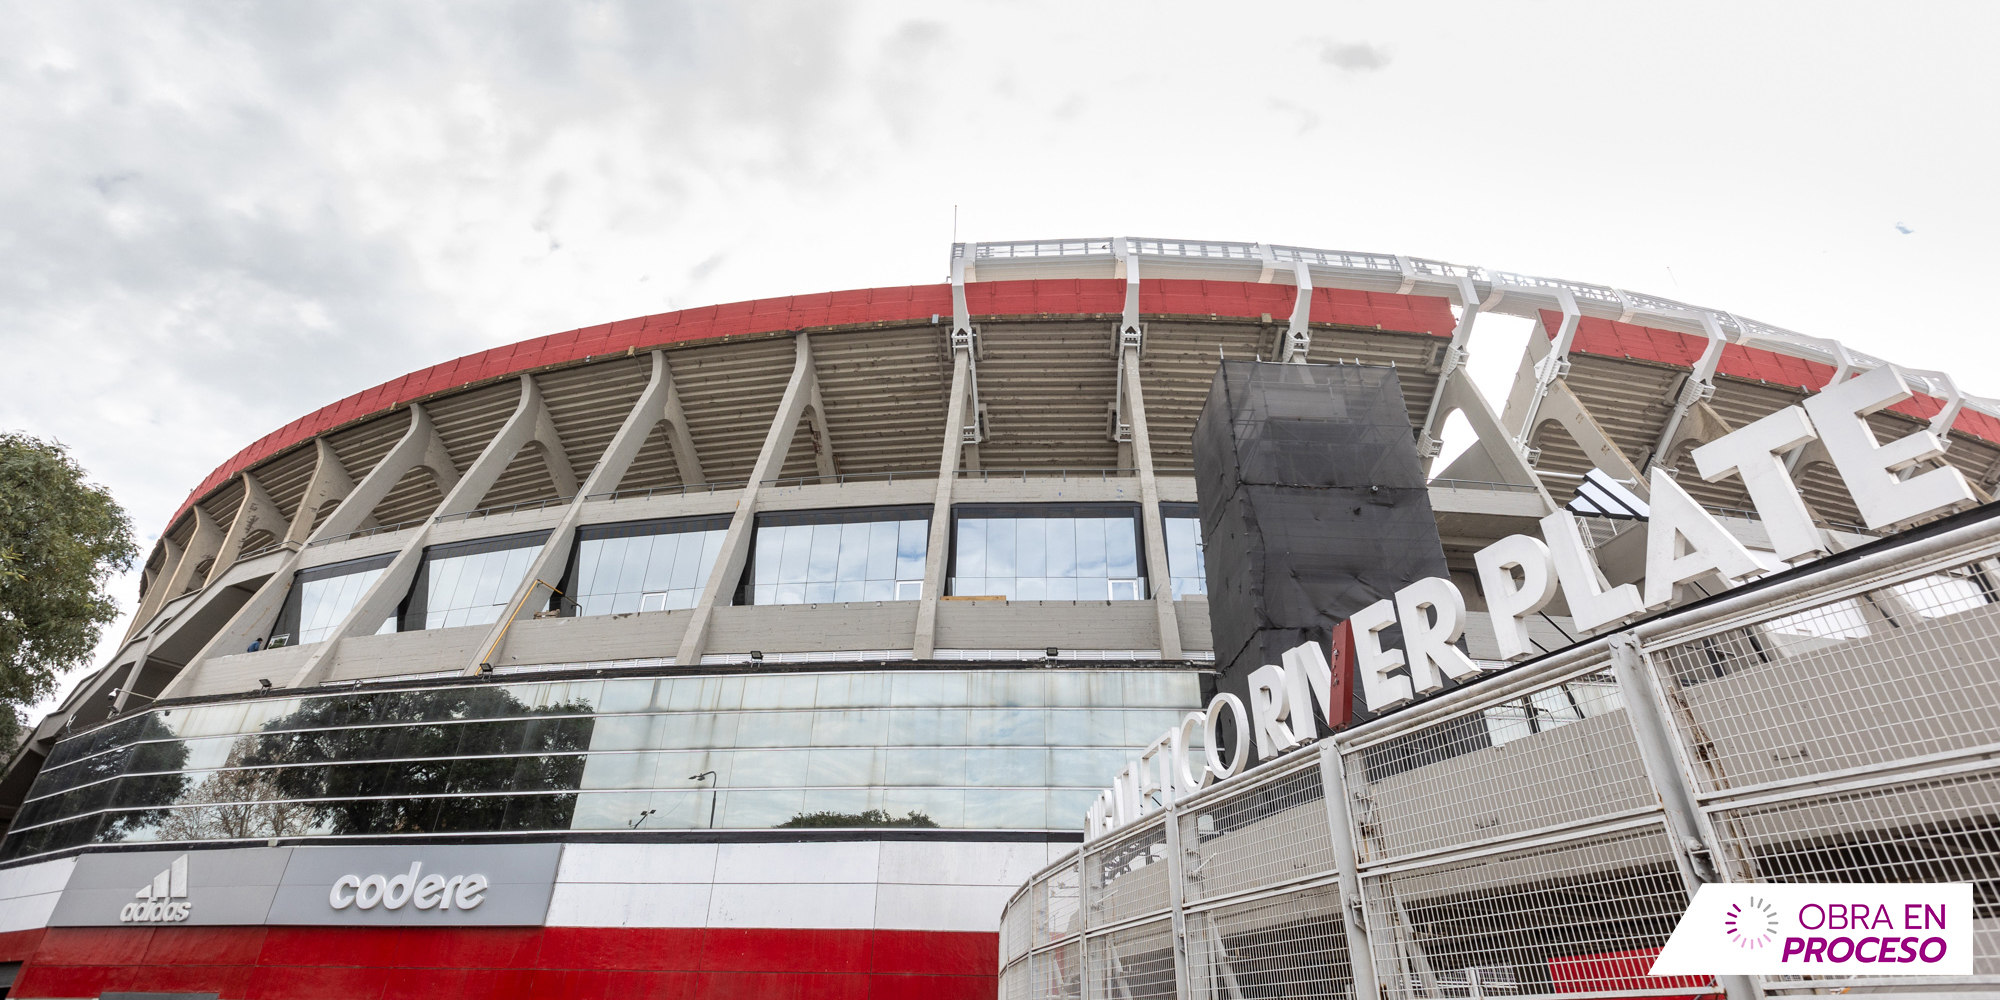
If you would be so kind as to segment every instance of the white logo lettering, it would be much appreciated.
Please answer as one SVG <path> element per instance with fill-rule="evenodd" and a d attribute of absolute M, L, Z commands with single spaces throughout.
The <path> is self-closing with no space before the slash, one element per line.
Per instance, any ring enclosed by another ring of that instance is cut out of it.
<path fill-rule="evenodd" d="M 188 881 L 189 855 L 183 854 L 151 881 L 136 892 L 135 896 L 140 902 L 127 903 L 120 911 L 120 922 L 160 923 L 185 921 L 191 912 L 192 902 L 182 902 L 188 898 Z"/>
<path fill-rule="evenodd" d="M 389 876 L 377 873 L 366 876 L 351 874 L 336 879 L 329 892 L 328 903 L 332 909 L 343 910 L 353 907 L 361 910 L 381 909 L 393 911 L 412 904 L 419 910 L 472 910 L 484 902 L 484 894 L 490 885 L 487 875 L 479 874 L 446 877 L 438 874 L 423 875 L 421 862 L 413 862 L 405 873 Z"/>

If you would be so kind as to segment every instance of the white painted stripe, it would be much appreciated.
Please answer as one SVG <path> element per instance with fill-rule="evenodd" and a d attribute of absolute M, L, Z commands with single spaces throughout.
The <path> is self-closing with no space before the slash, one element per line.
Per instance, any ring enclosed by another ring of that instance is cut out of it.
<path fill-rule="evenodd" d="M 65 858 L 0 871 L 0 933 L 46 927 L 56 904 L 76 865 L 75 858 Z"/>
<path fill-rule="evenodd" d="M 575 844 L 566 845 L 547 919 L 549 926 L 726 927 L 995 931 L 1002 906 L 1020 884 L 1048 863 L 1051 852 L 1068 852 L 1069 846 L 1039 843 L 887 841 L 701 845 Z"/>

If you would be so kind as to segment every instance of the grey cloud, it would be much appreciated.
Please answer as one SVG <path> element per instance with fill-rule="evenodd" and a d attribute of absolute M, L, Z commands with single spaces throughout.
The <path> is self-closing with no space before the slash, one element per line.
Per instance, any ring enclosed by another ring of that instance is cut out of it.
<path fill-rule="evenodd" d="M 1390 56 L 1386 48 L 1362 42 L 1348 43 L 1328 39 L 1323 41 L 1319 57 L 1322 62 L 1348 72 L 1371 72 L 1386 68 L 1390 63 Z"/>

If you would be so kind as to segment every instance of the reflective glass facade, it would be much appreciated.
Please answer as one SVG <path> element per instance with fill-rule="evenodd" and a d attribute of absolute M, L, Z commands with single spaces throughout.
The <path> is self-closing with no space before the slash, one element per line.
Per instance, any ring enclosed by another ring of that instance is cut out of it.
<path fill-rule="evenodd" d="M 953 596 L 998 596 L 1013 600 L 1145 600 L 1149 595 L 1140 555 L 1138 505 L 1091 504 L 1064 506 L 966 506 L 955 509 L 955 536 L 950 591 Z"/>
<path fill-rule="evenodd" d="M 920 600 L 929 529 L 928 508 L 881 508 L 812 512 L 790 512 L 759 515 L 744 603 L 761 605 L 906 600 Z"/>
<path fill-rule="evenodd" d="M 728 517 L 705 517 L 590 526 L 580 529 L 567 591 L 575 603 L 564 607 L 576 614 L 586 616 L 694 608 L 720 551 Z"/>
<path fill-rule="evenodd" d="M 423 563 L 401 616 L 401 630 L 407 631 L 489 624 L 497 621 L 516 592 L 547 536 L 546 531 L 427 548 Z"/>
<path fill-rule="evenodd" d="M 295 574 L 292 587 L 265 644 L 272 648 L 321 641 L 328 637 L 393 560 L 393 555 L 384 555 L 302 570 Z"/>
<path fill-rule="evenodd" d="M 730 828 L 898 826 L 973 829 L 1072 829 L 1108 776 L 1200 702 L 1200 672 L 1190 670 L 1042 669 L 1035 670 L 895 671 L 628 678 L 329 694 L 148 711 L 57 744 L 0 851 L 4 861 L 90 843 L 258 839 L 276 836 L 439 834 L 476 832 L 703 828 Z"/>
<path fill-rule="evenodd" d="M 1179 600 L 1189 596 L 1205 596 L 1207 580 L 1198 506 L 1190 504 L 1161 504 L 1164 536 L 1172 582 L 1174 599 Z"/>

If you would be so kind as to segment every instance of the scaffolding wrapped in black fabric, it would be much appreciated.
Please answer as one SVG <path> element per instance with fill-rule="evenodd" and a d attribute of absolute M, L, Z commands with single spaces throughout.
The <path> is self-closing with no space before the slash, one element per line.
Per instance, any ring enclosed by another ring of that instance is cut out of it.
<path fill-rule="evenodd" d="M 1194 429 L 1194 454 L 1220 690 L 1246 696 L 1248 674 L 1306 640 L 1326 645 L 1333 627 L 1360 609 L 1423 577 L 1449 575 L 1397 373 L 1391 366 L 1309 365 L 1224 361 Z M 1337 678 L 1353 697 L 1352 722 L 1367 718 L 1352 677 Z M 1384 646 L 1401 645 L 1394 628 L 1383 635 Z"/>

